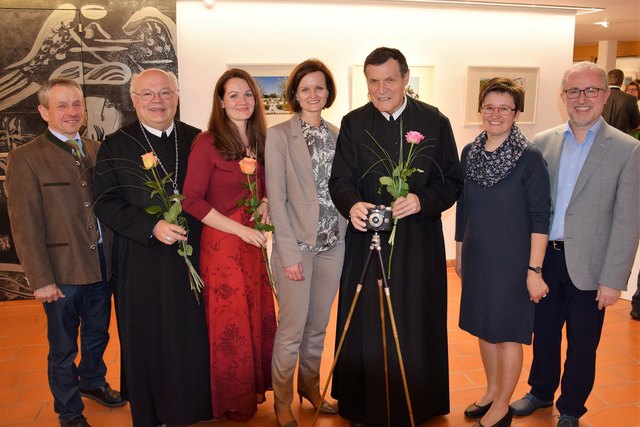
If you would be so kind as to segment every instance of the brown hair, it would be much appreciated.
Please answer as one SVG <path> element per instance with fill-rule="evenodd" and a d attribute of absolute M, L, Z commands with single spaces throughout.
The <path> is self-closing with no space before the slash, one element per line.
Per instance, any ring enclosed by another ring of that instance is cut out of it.
<path fill-rule="evenodd" d="M 70 79 L 60 78 L 55 78 L 44 82 L 40 88 L 37 93 L 39 104 L 46 108 L 49 108 L 49 93 L 52 88 L 59 85 L 64 86 L 72 87 L 76 89 L 80 92 L 82 102 L 84 103 L 84 99 L 81 86 L 75 81 Z"/>
<path fill-rule="evenodd" d="M 381 65 L 385 63 L 390 59 L 396 60 L 399 64 L 400 72 L 403 78 L 409 72 L 409 68 L 405 57 L 400 50 L 393 48 L 383 47 L 379 47 L 372 51 L 366 58 L 364 64 L 365 70 L 367 65 L 372 65 L 376 66 Z"/>
<path fill-rule="evenodd" d="M 483 101 L 488 94 L 493 93 L 507 94 L 511 95 L 515 104 L 515 111 L 524 111 L 524 95 L 525 95 L 523 87 L 518 83 L 508 78 L 500 77 L 495 77 L 483 83 L 480 89 L 479 97 L 478 112 L 481 109 Z"/>
<path fill-rule="evenodd" d="M 266 136 L 266 122 L 264 106 L 256 83 L 249 73 L 241 69 L 233 68 L 223 73 L 216 84 L 213 95 L 213 105 L 207 129 L 215 136 L 214 144 L 224 159 L 229 160 L 245 158 L 246 154 L 245 147 L 241 139 L 237 126 L 228 118 L 222 105 L 222 99 L 225 93 L 225 85 L 231 78 L 240 78 L 247 83 L 255 99 L 255 105 L 253 113 L 247 121 L 247 134 L 249 146 L 260 161 L 264 159 L 264 147 Z"/>
<path fill-rule="evenodd" d="M 636 80 L 629 82 L 625 89 L 625 92 L 630 86 L 634 86 L 636 88 L 637 94 L 636 96 L 639 101 L 640 99 L 640 81 Z"/>
<path fill-rule="evenodd" d="M 322 72 L 324 75 L 326 83 L 326 88 L 328 92 L 328 97 L 324 108 L 329 108 L 335 100 L 336 94 L 336 90 L 334 80 L 331 72 L 326 65 L 317 59 L 308 59 L 297 65 L 291 73 L 287 81 L 285 92 L 287 101 L 292 111 L 297 113 L 301 111 L 301 107 L 295 95 L 301 80 L 305 76 L 314 72 Z"/>

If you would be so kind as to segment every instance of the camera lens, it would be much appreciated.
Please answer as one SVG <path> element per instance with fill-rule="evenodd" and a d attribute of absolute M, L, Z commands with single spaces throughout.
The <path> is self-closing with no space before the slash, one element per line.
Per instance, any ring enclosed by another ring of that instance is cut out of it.
<path fill-rule="evenodd" d="M 383 218 L 381 214 L 376 212 L 374 213 L 372 213 L 369 217 L 369 221 L 372 226 L 379 227 L 382 223 Z"/>

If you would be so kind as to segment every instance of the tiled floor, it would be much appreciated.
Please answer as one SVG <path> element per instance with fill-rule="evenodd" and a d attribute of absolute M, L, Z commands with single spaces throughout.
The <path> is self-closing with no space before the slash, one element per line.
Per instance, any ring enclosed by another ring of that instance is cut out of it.
<path fill-rule="evenodd" d="M 53 427 L 58 425 L 47 383 L 46 370 L 47 351 L 45 318 L 41 305 L 33 301 L 0 302 L 0 426 L 32 426 Z M 640 322 L 631 320 L 629 316 L 630 305 L 628 301 L 621 301 L 607 311 L 603 335 L 597 363 L 598 372 L 594 389 L 587 403 L 589 411 L 580 421 L 582 427 L 640 427 Z M 464 418 L 463 409 L 480 395 L 485 380 L 475 338 L 457 328 L 460 284 L 454 272 L 449 270 L 449 346 L 451 397 L 451 413 L 447 416 L 434 418 L 422 426 L 471 426 L 473 422 Z M 131 426 L 129 406 L 109 410 L 88 399 L 85 403 L 85 414 L 93 427 Z M 243 424 L 229 421 L 213 421 L 198 424 L 204 426 L 222 427 L 241 426 L 253 427 L 258 426 L 273 427 L 277 426 L 272 410 L 272 394 L 268 392 L 268 398 L 251 421 Z M 513 427 L 554 427 L 557 421 L 557 409 L 549 408 L 540 410 L 528 417 L 514 419 Z M 114 319 L 111 328 L 112 339 L 105 355 L 109 370 L 107 380 L 115 387 L 119 387 L 119 363 L 118 344 Z M 295 401 L 293 409 L 301 427 L 310 426 L 314 412 L 307 402 L 301 406 Z M 531 359 L 531 348 L 526 346 L 524 370 L 514 396 L 519 399 L 528 389 L 526 380 Z M 320 416 L 317 427 L 348 426 L 348 422 L 335 416 Z M 330 325 L 325 355 L 333 354 L 334 333 Z M 330 369 L 331 357 L 325 357 L 323 364 L 323 379 Z"/>

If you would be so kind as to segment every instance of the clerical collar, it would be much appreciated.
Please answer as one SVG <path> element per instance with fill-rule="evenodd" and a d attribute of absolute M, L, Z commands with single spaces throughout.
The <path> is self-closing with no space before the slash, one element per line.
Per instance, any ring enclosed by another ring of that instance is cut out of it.
<path fill-rule="evenodd" d="M 173 130 L 174 125 L 173 120 L 170 125 L 167 129 L 163 130 L 158 130 L 147 125 L 141 122 L 140 122 L 145 129 L 150 133 L 154 135 L 154 136 L 161 137 L 162 133 L 165 131 L 166 135 L 170 135 Z"/>
<path fill-rule="evenodd" d="M 392 114 L 394 120 L 397 120 L 400 115 L 402 114 L 406 107 L 407 103 L 407 98 L 405 94 L 404 99 L 402 105 Z M 381 112 L 381 113 L 385 118 L 388 121 L 391 116 L 391 114 L 385 112 Z"/>

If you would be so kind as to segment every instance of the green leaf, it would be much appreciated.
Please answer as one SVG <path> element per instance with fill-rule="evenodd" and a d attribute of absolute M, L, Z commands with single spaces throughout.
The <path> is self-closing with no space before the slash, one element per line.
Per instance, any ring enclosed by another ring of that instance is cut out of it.
<path fill-rule="evenodd" d="M 186 248 L 186 250 L 187 256 L 191 256 L 193 253 L 193 247 L 191 245 L 187 245 Z"/>
<path fill-rule="evenodd" d="M 154 205 L 152 206 L 146 207 L 145 210 L 148 213 L 152 215 L 158 215 L 162 213 L 162 209 L 160 206 Z"/>
<path fill-rule="evenodd" d="M 391 186 L 393 185 L 393 181 L 391 177 L 387 176 L 382 176 L 384 177 L 380 177 L 379 180 L 380 184 L 384 186 Z"/>

